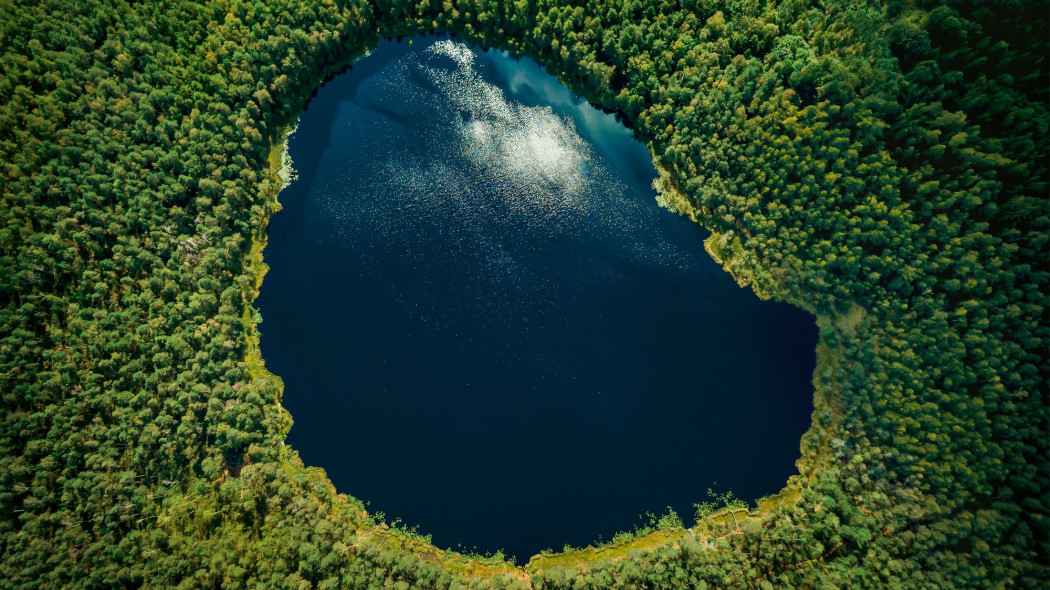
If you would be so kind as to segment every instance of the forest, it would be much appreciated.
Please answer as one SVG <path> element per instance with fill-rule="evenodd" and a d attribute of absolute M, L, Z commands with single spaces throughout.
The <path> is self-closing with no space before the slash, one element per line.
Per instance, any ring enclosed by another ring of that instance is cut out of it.
<path fill-rule="evenodd" d="M 521 0 L 124 1 L 0 0 L 0 587 L 459 588 L 1038 588 L 1050 581 L 1050 452 L 1048 203 L 1048 2 L 1033 1 Z M 812 427 L 800 442 L 799 470 L 782 493 L 754 507 L 705 503 L 685 524 L 669 519 L 605 546 L 538 556 L 522 567 L 500 559 L 455 554 L 381 521 L 282 443 L 293 419 L 280 405 L 284 385 L 261 362 L 253 302 L 261 282 L 267 220 L 279 207 L 281 141 L 318 85 L 384 38 L 433 31 L 535 59 L 589 102 L 618 114 L 654 154 L 665 204 L 713 231 L 708 249 L 742 284 L 815 313 L 820 326 Z"/>

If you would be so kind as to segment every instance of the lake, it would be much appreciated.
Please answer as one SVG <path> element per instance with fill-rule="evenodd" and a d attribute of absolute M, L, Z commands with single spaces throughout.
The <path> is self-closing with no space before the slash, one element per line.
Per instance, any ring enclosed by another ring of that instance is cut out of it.
<path fill-rule="evenodd" d="M 588 106 L 535 63 L 434 36 L 381 42 L 376 51 L 324 85 L 308 106 L 288 147 L 299 177 L 279 195 L 284 210 L 271 220 L 265 258 L 270 267 L 257 301 L 266 367 L 285 380 L 284 404 L 296 421 L 287 441 L 310 466 L 324 467 L 338 490 L 368 502 L 370 509 L 417 526 L 441 547 L 505 551 L 523 561 L 543 549 L 585 545 L 641 524 L 640 514 L 675 508 L 688 526 L 709 487 L 749 500 L 779 491 L 795 470 L 800 438 L 810 424 L 817 332 L 813 316 L 785 304 L 761 301 L 748 289 L 742 289 L 702 249 L 706 230 L 657 206 L 651 184 L 656 175 L 648 152 L 616 118 Z"/>

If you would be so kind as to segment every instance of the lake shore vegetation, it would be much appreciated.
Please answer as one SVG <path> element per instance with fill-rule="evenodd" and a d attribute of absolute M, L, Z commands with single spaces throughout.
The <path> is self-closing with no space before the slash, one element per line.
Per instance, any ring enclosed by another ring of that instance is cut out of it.
<path fill-rule="evenodd" d="M 119 2 L 52 1 L 0 3 L 0 544 L 0 587 L 537 588 L 1036 588 L 1048 582 L 1050 478 L 1048 363 L 1048 30 L 1046 2 L 838 2 L 474 0 Z M 799 471 L 781 492 L 752 506 L 699 509 L 696 523 L 670 523 L 597 547 L 536 556 L 523 567 L 497 559 L 475 559 L 431 546 L 423 535 L 391 529 L 283 444 L 292 419 L 279 405 L 284 385 L 261 362 L 253 302 L 266 269 L 261 256 L 267 220 L 277 209 L 283 136 L 319 84 L 383 38 L 432 31 L 533 58 L 591 103 L 617 113 L 648 147 L 661 170 L 665 203 L 714 231 L 709 250 L 759 293 L 793 303 L 817 315 L 820 327 L 812 426 L 800 443 Z"/>

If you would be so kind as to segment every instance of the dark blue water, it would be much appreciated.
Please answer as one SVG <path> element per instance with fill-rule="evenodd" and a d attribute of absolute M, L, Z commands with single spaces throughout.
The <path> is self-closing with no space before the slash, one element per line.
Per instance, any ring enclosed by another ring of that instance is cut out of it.
<path fill-rule="evenodd" d="M 285 210 L 271 220 L 265 258 L 270 267 L 257 306 L 263 315 L 262 348 L 268 367 L 285 381 L 284 405 L 296 420 L 288 441 L 309 465 L 324 467 L 337 488 L 431 534 L 438 546 L 504 550 L 523 559 L 543 549 L 585 544 L 639 524 L 639 514 L 674 507 L 688 523 L 709 486 L 750 500 L 779 490 L 795 469 L 800 437 L 810 422 L 816 329 L 811 316 L 781 303 L 763 302 L 737 284 L 703 251 L 703 229 L 658 207 L 650 184 L 655 176 L 648 153 L 614 118 L 590 108 L 532 62 L 433 38 L 415 38 L 414 44 L 383 42 L 373 54 L 323 87 L 304 114 L 289 147 L 300 177 L 280 195 Z"/>

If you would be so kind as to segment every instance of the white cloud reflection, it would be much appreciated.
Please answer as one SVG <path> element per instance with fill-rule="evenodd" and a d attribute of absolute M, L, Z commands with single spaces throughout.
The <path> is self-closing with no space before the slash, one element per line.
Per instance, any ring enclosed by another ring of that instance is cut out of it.
<path fill-rule="evenodd" d="M 403 257 L 418 262 L 421 281 L 445 282 L 439 270 L 430 266 L 439 251 L 475 267 L 474 285 L 462 285 L 463 297 L 474 298 L 478 307 L 499 308 L 501 314 L 528 301 L 535 303 L 556 298 L 549 269 L 531 267 L 547 257 L 531 255 L 538 250 L 586 246 L 589 255 L 578 252 L 561 258 L 579 257 L 570 271 L 579 281 L 616 281 L 626 264 L 688 264 L 686 257 L 647 227 L 655 215 L 668 215 L 634 194 L 578 132 L 574 119 L 557 114 L 550 106 L 530 106 L 516 101 L 483 77 L 476 54 L 465 44 L 442 39 L 421 52 L 414 49 L 362 82 L 353 100 L 339 116 L 344 132 L 337 134 L 344 147 L 326 150 L 324 158 L 342 158 L 344 172 L 315 190 L 346 242 L 363 256 L 397 244 Z M 333 160 L 320 166 L 339 166 Z"/>
<path fill-rule="evenodd" d="M 425 68 L 438 88 L 462 115 L 458 128 L 464 153 L 477 165 L 515 186 L 531 207 L 535 205 L 578 208 L 591 180 L 586 167 L 592 158 L 591 148 L 577 133 L 573 120 L 556 115 L 549 106 L 532 107 L 508 101 L 502 90 L 484 80 L 474 68 L 474 54 L 465 44 L 444 40 L 432 45 L 427 52 L 430 57 L 447 57 L 455 63 L 455 70 L 438 67 Z M 553 191 L 559 198 L 557 204 L 549 201 Z"/>

